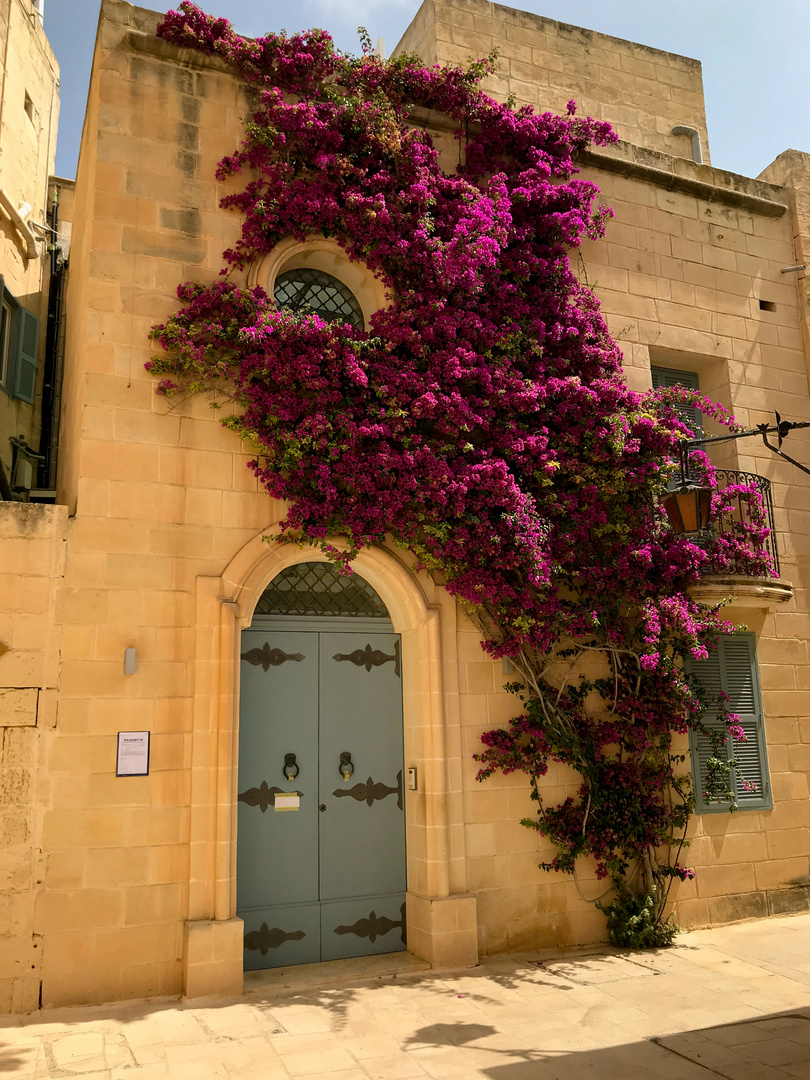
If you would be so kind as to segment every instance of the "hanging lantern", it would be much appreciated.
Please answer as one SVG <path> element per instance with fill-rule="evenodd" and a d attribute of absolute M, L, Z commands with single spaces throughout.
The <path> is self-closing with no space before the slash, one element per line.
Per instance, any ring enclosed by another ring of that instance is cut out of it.
<path fill-rule="evenodd" d="M 676 487 L 669 491 L 663 499 L 663 504 L 671 526 L 677 535 L 686 536 L 703 532 L 708 528 L 710 513 L 712 492 L 710 488 L 701 486 L 690 479 L 687 479 Z"/>

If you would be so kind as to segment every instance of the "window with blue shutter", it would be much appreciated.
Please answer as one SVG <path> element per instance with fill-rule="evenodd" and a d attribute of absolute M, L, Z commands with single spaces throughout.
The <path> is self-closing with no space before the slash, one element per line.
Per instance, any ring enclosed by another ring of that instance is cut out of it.
<path fill-rule="evenodd" d="M 33 404 L 35 397 L 37 358 L 39 331 L 39 319 L 32 313 L 20 305 L 13 295 L 5 286 L 0 275 L 0 389 L 8 395 Z"/>
<path fill-rule="evenodd" d="M 720 639 L 716 648 L 706 660 L 690 660 L 686 669 L 712 692 L 724 691 L 729 697 L 729 710 L 738 715 L 740 724 L 746 736 L 746 741 L 727 744 L 727 754 L 738 759 L 738 765 L 732 770 L 731 781 L 739 810 L 760 810 L 773 808 L 768 770 L 763 711 L 759 683 L 755 637 L 754 633 L 740 632 Z M 729 803 L 708 802 L 703 798 L 706 776 L 706 763 L 712 752 L 712 744 L 706 736 L 690 731 L 690 752 L 697 813 L 726 812 Z M 703 716 L 703 722 L 708 728 L 722 731 L 724 726 L 714 709 Z M 742 780 L 754 785 L 756 790 L 747 790 Z"/>
<path fill-rule="evenodd" d="M 0 278 L 0 387 L 10 394 L 12 371 L 13 373 L 13 356 L 12 347 L 14 340 L 14 318 L 15 310 L 4 294 Z"/>
<path fill-rule="evenodd" d="M 35 394 L 39 319 L 23 307 L 19 307 L 17 315 L 17 349 L 14 391 L 14 396 L 33 405 Z"/>
<path fill-rule="evenodd" d="M 699 390 L 699 380 L 696 372 L 684 371 L 651 366 L 652 383 L 654 390 L 662 387 L 667 388 L 675 386 L 683 386 Z M 692 430 L 695 438 L 703 438 L 702 412 L 693 406 L 680 404 L 675 407 L 677 412 Z"/>

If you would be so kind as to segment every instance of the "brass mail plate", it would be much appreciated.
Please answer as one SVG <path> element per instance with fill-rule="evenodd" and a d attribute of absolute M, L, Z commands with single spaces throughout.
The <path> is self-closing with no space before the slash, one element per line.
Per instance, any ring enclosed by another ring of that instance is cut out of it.
<path fill-rule="evenodd" d="M 296 811 L 299 809 L 300 801 L 299 795 L 295 793 L 276 793 L 274 801 L 274 808 L 276 812 L 283 811 Z"/>

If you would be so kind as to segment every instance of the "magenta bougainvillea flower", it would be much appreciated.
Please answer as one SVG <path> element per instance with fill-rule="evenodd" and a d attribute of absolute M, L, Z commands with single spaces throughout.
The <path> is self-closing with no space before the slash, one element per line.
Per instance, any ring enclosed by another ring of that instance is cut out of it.
<path fill-rule="evenodd" d="M 682 439 L 691 434 L 676 406 L 689 402 L 728 426 L 733 419 L 720 407 L 683 388 L 636 394 L 624 382 L 619 347 L 609 334 L 593 293 L 578 280 L 568 256 L 587 237 L 601 237 L 609 217 L 593 184 L 577 178 L 576 156 L 589 145 L 615 141 L 609 125 L 577 117 L 573 101 L 563 117 L 497 102 L 479 89 L 492 59 L 463 68 L 425 66 L 414 56 L 351 58 L 336 52 L 324 31 L 247 40 L 188 2 L 168 14 L 157 33 L 173 43 L 223 57 L 257 94 L 242 144 L 219 164 L 219 178 L 242 176 L 241 187 L 221 203 L 242 215 L 241 234 L 217 283 L 181 285 L 179 311 L 153 332 L 165 352 L 148 366 L 161 378 L 158 393 L 225 389 L 238 408 L 224 421 L 258 450 L 251 466 L 270 494 L 287 502 L 286 535 L 318 543 L 346 569 L 359 548 L 388 541 L 413 552 L 478 622 L 489 654 L 512 657 L 522 678 L 523 711 L 508 727 L 484 734 L 481 777 L 519 769 L 531 775 L 540 813 L 529 822 L 558 846 L 549 867 L 569 871 L 581 855 L 595 859 L 598 876 L 623 874 L 631 864 L 661 865 L 664 876 L 687 878 L 672 845 L 692 809 L 688 784 L 670 762 L 670 737 L 700 723 L 701 702 L 683 674 L 682 657 L 703 658 L 727 625 L 688 595 L 703 573 L 744 565 L 767 574 L 766 525 L 759 494 L 745 485 L 714 494 L 717 516 L 746 501 L 750 512 L 707 547 L 673 535 L 660 506 Z M 362 328 L 278 309 L 262 288 L 244 286 L 242 270 L 287 239 L 328 238 L 385 286 L 389 302 Z M 582 778 L 581 792 L 555 807 L 543 803 L 538 782 L 551 760 L 571 765 Z M 440 114 L 453 124 L 458 142 L 458 168 L 444 172 L 429 127 Z M 548 664 L 560 658 L 598 657 L 603 674 L 555 681 Z M 692 467 L 711 484 L 714 472 L 704 454 L 692 454 Z"/>

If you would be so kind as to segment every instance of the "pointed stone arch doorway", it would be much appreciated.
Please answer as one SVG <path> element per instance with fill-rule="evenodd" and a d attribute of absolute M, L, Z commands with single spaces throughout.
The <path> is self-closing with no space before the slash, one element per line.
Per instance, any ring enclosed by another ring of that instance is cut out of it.
<path fill-rule="evenodd" d="M 241 631 L 237 854 L 237 914 L 244 922 L 244 967 L 251 970 L 405 950 L 406 942 L 406 882 L 401 645 L 381 597 L 359 574 L 341 575 L 331 563 L 303 562 L 286 568 L 270 582 L 257 603 L 250 627 Z"/>
<path fill-rule="evenodd" d="M 453 600 L 424 575 L 417 575 L 401 555 L 381 547 L 361 551 L 352 566 L 381 598 L 400 637 L 405 763 L 418 769 L 418 790 L 404 792 L 407 866 L 407 949 L 437 966 L 470 967 L 478 962 L 476 899 L 467 893 L 461 789 L 461 732 L 457 692 L 456 609 Z M 271 542 L 277 525 L 262 530 L 237 551 L 220 575 L 196 578 L 194 685 L 191 722 L 188 911 L 182 948 L 185 997 L 239 993 L 243 982 L 244 922 L 237 914 L 237 853 L 238 783 L 241 633 L 250 627 L 259 601 L 269 583 L 285 569 L 299 562 L 327 562 L 320 551 Z"/>

